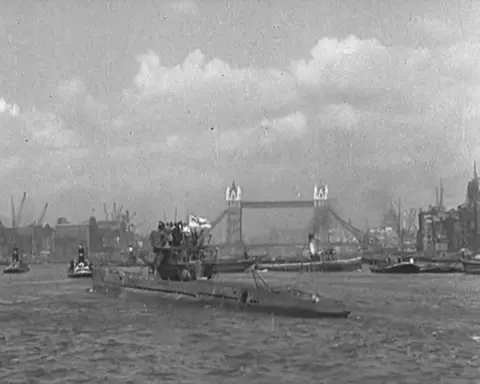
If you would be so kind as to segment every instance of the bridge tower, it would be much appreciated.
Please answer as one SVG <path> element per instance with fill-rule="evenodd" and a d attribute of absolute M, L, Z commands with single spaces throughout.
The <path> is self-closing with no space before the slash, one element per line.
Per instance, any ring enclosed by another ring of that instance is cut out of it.
<path fill-rule="evenodd" d="M 241 229 L 242 225 L 242 218 L 241 195 L 242 192 L 240 186 L 236 185 L 234 181 L 233 181 L 231 186 L 226 188 L 226 199 L 228 207 L 226 218 L 227 223 L 226 226 L 226 244 L 233 245 L 242 241 L 242 233 Z"/>
<path fill-rule="evenodd" d="M 315 232 L 314 234 L 317 238 L 323 242 L 329 242 L 330 218 L 328 206 L 328 185 L 326 184 L 323 186 L 321 182 L 319 187 L 317 184 L 314 187 L 313 199 L 314 209 Z"/>

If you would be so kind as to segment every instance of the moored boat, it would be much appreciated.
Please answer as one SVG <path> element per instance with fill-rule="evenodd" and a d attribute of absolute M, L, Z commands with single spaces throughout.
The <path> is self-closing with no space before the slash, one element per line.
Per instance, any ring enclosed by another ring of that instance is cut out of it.
<path fill-rule="evenodd" d="M 160 297 L 174 299 L 182 296 L 200 302 L 206 302 L 244 310 L 287 316 L 311 318 L 322 318 L 327 317 L 346 318 L 350 313 L 342 303 L 323 297 L 315 293 L 310 293 L 288 287 L 284 289 L 272 289 L 258 276 L 252 271 L 255 280 L 256 286 L 196 279 L 192 276 L 182 281 L 167 280 L 135 272 L 129 272 L 119 268 L 100 266 L 94 266 L 93 271 L 93 290 L 99 292 L 114 292 L 129 291 L 149 293 L 156 292 Z M 258 283 L 257 279 L 263 282 L 263 286 Z"/>
<path fill-rule="evenodd" d="M 428 263 L 420 266 L 420 270 L 419 273 L 430 273 L 434 274 L 449 273 L 460 273 L 464 272 L 464 269 L 457 263 L 445 264 L 447 263 Z"/>
<path fill-rule="evenodd" d="M 464 272 L 467 274 L 473 274 L 477 275 L 480 274 L 480 260 L 470 259 L 466 259 L 462 258 L 461 260 L 462 266 L 463 264 Z"/>
<path fill-rule="evenodd" d="M 254 266 L 255 261 L 251 260 L 235 260 L 231 261 L 219 261 L 211 263 L 212 270 L 214 274 L 221 273 L 219 274 L 234 273 L 239 273 L 244 272 L 248 270 Z M 207 261 L 206 265 L 210 264 Z"/>
<path fill-rule="evenodd" d="M 260 270 L 277 271 L 287 272 L 310 271 L 339 272 L 355 271 L 361 269 L 361 257 L 355 257 L 355 258 L 324 261 L 312 261 L 308 260 L 300 261 L 286 261 L 286 260 L 270 262 L 262 262 L 257 264 L 256 268 Z"/>
<path fill-rule="evenodd" d="M 379 273 L 400 274 L 414 274 L 420 272 L 420 266 L 416 264 L 409 262 L 401 262 L 396 264 L 381 266 L 371 266 L 370 271 L 374 273 Z"/>

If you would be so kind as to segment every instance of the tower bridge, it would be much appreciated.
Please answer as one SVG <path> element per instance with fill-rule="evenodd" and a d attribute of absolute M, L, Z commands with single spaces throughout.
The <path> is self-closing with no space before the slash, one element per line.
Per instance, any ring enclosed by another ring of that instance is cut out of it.
<path fill-rule="evenodd" d="M 226 237 L 225 241 L 226 245 L 232 245 L 242 243 L 243 237 L 243 211 L 246 209 L 266 209 L 273 208 L 312 209 L 313 213 L 318 217 L 322 217 L 326 220 L 326 216 L 330 217 L 359 240 L 363 240 L 364 233 L 336 214 L 332 208 L 328 203 L 328 185 L 315 185 L 313 191 L 312 200 L 290 200 L 250 201 L 242 199 L 242 189 L 233 181 L 232 185 L 226 188 L 225 199 L 227 203 L 227 207 L 218 218 L 212 221 L 212 229 L 221 221 L 226 217 Z M 328 232 L 328 228 L 321 228 L 322 230 Z M 282 245 L 280 244 L 268 244 L 271 245 Z M 292 244 L 283 244 L 287 246 Z M 256 245 L 251 244 L 249 247 Z"/>

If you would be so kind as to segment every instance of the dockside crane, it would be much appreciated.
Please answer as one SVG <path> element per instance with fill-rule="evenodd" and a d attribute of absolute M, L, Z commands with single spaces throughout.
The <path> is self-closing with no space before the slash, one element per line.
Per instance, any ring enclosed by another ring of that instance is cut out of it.
<path fill-rule="evenodd" d="M 107 222 L 109 219 L 109 214 L 107 208 L 107 206 L 104 202 L 103 207 L 104 207 L 105 219 Z"/>
<path fill-rule="evenodd" d="M 417 215 L 417 211 L 415 208 L 411 208 L 409 213 L 408 216 L 406 225 L 407 229 L 407 232 L 409 235 L 412 231 L 412 229 L 414 226 Z"/>
<path fill-rule="evenodd" d="M 15 208 L 13 196 L 11 196 L 11 211 L 12 229 L 15 229 L 16 227 L 16 223 Z"/>
<path fill-rule="evenodd" d="M 22 199 L 19 206 L 17 215 L 16 220 L 16 224 L 17 226 L 21 226 L 21 221 L 24 207 L 27 195 L 27 194 L 28 193 L 24 192 Z"/>
<path fill-rule="evenodd" d="M 37 223 L 37 226 L 42 226 L 46 213 L 48 207 L 48 203 L 46 203 L 41 213 Z"/>

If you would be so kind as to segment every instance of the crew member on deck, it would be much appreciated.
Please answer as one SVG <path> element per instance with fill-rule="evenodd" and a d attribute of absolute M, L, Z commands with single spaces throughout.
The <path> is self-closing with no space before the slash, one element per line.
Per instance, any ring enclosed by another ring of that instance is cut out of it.
<path fill-rule="evenodd" d="M 129 260 L 128 258 L 129 263 L 136 263 L 136 257 L 134 253 L 134 249 L 133 245 L 129 245 L 128 249 L 129 253 Z"/>
<path fill-rule="evenodd" d="M 78 263 L 84 263 L 85 265 L 85 252 L 84 248 L 82 244 L 81 243 L 78 247 Z"/>
<path fill-rule="evenodd" d="M 15 247 L 13 248 L 12 257 L 12 262 L 14 263 L 18 263 L 19 261 L 19 251 L 17 247 Z"/>

